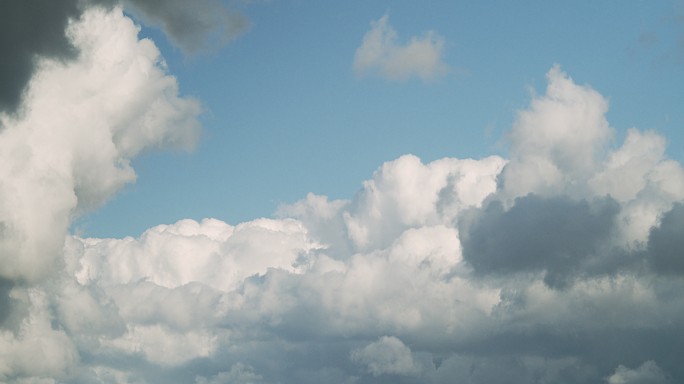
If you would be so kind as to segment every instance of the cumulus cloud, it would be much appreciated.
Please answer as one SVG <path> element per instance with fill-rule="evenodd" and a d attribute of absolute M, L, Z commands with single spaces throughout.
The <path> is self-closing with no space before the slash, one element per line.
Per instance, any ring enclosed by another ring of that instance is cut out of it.
<path fill-rule="evenodd" d="M 364 182 L 364 187 L 357 195 L 347 211 L 343 215 L 349 237 L 356 248 L 366 250 L 387 246 L 399 235 L 408 228 L 449 223 L 457 218 L 459 212 L 466 208 L 480 206 L 485 198 L 496 190 L 496 178 L 506 161 L 496 155 L 480 160 L 444 158 L 425 165 L 416 156 L 406 155 L 393 161 L 387 162 L 374 174 L 372 179 Z"/>
<path fill-rule="evenodd" d="M 179 97 L 175 79 L 166 74 L 158 50 L 150 40 L 137 40 L 138 29 L 118 8 L 109 13 L 95 9 L 83 15 L 81 21 L 70 24 L 67 33 L 73 45 L 80 49 L 80 57 L 73 62 L 45 61 L 27 89 L 25 115 L 18 117 L 0 116 L 5 129 L 0 134 L 0 179 L 0 275 L 6 278 L 34 281 L 44 276 L 59 263 L 61 250 L 72 216 L 100 205 L 125 184 L 134 181 L 135 175 L 129 160 L 147 148 L 166 147 L 190 148 L 194 145 L 199 129 L 197 117 L 201 110 L 197 101 Z"/>
<path fill-rule="evenodd" d="M 370 73 L 390 80 L 401 81 L 415 76 L 425 81 L 434 79 L 447 74 L 449 67 L 442 59 L 443 53 L 444 39 L 433 31 L 426 32 L 422 37 L 412 37 L 407 43 L 399 43 L 397 33 L 389 23 L 389 17 L 386 15 L 371 23 L 371 30 L 367 32 L 363 39 L 361 46 L 357 49 L 354 57 L 353 68 L 357 74 L 362 75 Z"/>
<path fill-rule="evenodd" d="M 684 380 L 681 362 L 684 315 L 681 245 L 684 174 L 681 164 L 665 157 L 665 139 L 655 132 L 630 130 L 622 143 L 614 143 L 615 133 L 606 120 L 607 100 L 588 85 L 578 85 L 557 66 L 548 71 L 548 88 L 520 113 L 509 135 L 510 158 L 441 159 L 426 163 L 410 154 L 382 164 L 349 200 L 334 200 L 312 194 L 278 210 L 276 216 L 232 225 L 215 219 L 187 220 L 152 227 L 136 238 L 110 239 L 82 238 L 68 233 L 70 220 L 85 210 L 94 209 L 136 176 L 129 160 L 149 147 L 191 147 L 197 137 L 199 103 L 179 96 L 175 80 L 167 74 L 154 43 L 137 38 L 138 27 L 118 8 L 88 10 L 69 24 L 65 37 L 81 54 L 68 62 L 44 59 L 26 94 L 26 112 L 21 116 L 4 116 L 0 141 L 0 382 L 260 383 L 289 382 L 306 383 L 515 383 L 678 382 Z"/>
<path fill-rule="evenodd" d="M 231 40 L 245 30 L 248 24 L 247 19 L 238 12 L 229 9 L 218 0 L 207 0 L 195 1 L 190 5 L 183 1 L 127 0 L 28 0 L 24 1 L 3 1 L 0 5 L 0 51 L 4 60 L 0 68 L 0 113 L 13 113 L 19 110 L 27 87 L 32 77 L 39 68 L 42 59 L 68 61 L 76 59 L 79 55 L 79 49 L 69 36 L 69 25 L 78 20 L 86 9 L 99 6 L 114 7 L 123 5 L 151 24 L 161 27 L 175 43 L 185 51 L 192 53 L 217 47 Z"/>
<path fill-rule="evenodd" d="M 249 276 L 266 273 L 268 268 L 277 268 L 294 272 L 298 270 L 296 263 L 305 261 L 306 255 L 321 246 L 310 239 L 301 223 L 291 219 L 280 220 L 262 219 L 240 224 L 234 227 L 215 219 L 206 219 L 201 222 L 183 220 L 171 225 L 162 225 L 149 229 L 138 239 L 75 239 L 78 243 L 69 245 L 82 254 L 78 255 L 78 269 L 75 276 L 80 284 L 95 282 L 102 285 L 125 284 L 145 281 L 161 287 L 174 288 L 194 282 L 201 282 L 224 291 L 234 290 Z"/>
<path fill-rule="evenodd" d="M 395 337 L 389 336 L 383 336 L 379 340 L 359 349 L 351 351 L 351 359 L 356 363 L 365 365 L 369 371 L 374 376 L 379 376 L 385 374 L 410 374 L 417 371 L 416 365 L 411 355 L 411 350 L 400 340 Z"/>
<path fill-rule="evenodd" d="M 666 376 L 654 361 L 647 361 L 635 369 L 630 369 L 622 365 L 618 366 L 614 373 L 607 380 L 608 384 L 630 384 L 634 383 L 651 384 L 664 384 L 670 382 Z"/>
<path fill-rule="evenodd" d="M 547 74 L 548 85 L 545 94 L 533 98 L 529 108 L 518 113 L 517 119 L 507 137 L 510 142 L 511 160 L 501 175 L 502 191 L 511 197 L 525 196 L 528 192 L 545 196 L 563 194 L 578 196 L 587 193 L 584 181 L 595 171 L 598 162 L 613 135 L 613 130 L 609 125 L 605 117 L 608 107 L 608 102 L 602 95 L 588 86 L 578 85 L 556 65 Z"/>
<path fill-rule="evenodd" d="M 511 207 L 514 199 L 531 193 L 546 197 L 563 195 L 576 199 L 589 199 L 608 195 L 622 204 L 617 222 L 619 234 L 612 241 L 634 246 L 646 243 L 651 227 L 657 224 L 660 215 L 669 210 L 673 203 L 684 198 L 684 170 L 682 165 L 665 157 L 665 138 L 653 131 L 643 132 L 630 128 L 622 145 L 613 149 L 614 131 L 605 118 L 609 103 L 601 94 L 587 85 L 578 85 L 556 65 L 547 74 L 548 85 L 545 94 L 533 97 L 529 108 L 522 110 L 508 135 L 511 155 L 498 180 L 500 187 L 496 194 L 506 207 Z"/>

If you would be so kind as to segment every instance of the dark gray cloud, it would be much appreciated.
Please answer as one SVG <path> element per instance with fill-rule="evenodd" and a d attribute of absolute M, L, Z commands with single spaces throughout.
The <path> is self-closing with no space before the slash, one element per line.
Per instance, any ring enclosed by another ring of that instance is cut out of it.
<path fill-rule="evenodd" d="M 14 284 L 11 280 L 0 278 L 0 327 L 4 324 L 5 320 L 7 320 L 10 315 L 12 311 L 12 301 L 9 294 Z"/>
<path fill-rule="evenodd" d="M 171 40 L 185 51 L 191 53 L 213 49 L 219 47 L 233 39 L 247 28 L 249 22 L 242 14 L 229 9 L 219 0 L 202 0 L 189 2 L 184 0 L 123 0 L 123 3 L 141 17 L 145 22 L 161 27 Z"/>
<path fill-rule="evenodd" d="M 684 204 L 676 203 L 671 210 L 664 214 L 659 226 L 652 228 L 649 236 L 648 247 L 648 251 L 652 268 L 657 272 L 663 274 L 674 274 L 679 275 L 684 274 Z"/>
<path fill-rule="evenodd" d="M 14 112 L 20 104 L 24 90 L 35 70 L 38 57 L 44 57 L 66 59 L 74 57 L 77 53 L 65 33 L 70 18 L 78 17 L 80 13 L 77 0 L 24 0 L 20 1 L 0 1 L 0 54 L 2 58 L 0 62 L 0 112 Z"/>
<path fill-rule="evenodd" d="M 163 29 L 172 41 L 189 54 L 216 48 L 231 40 L 244 30 L 248 24 L 246 18 L 239 13 L 228 9 L 220 0 L 202 0 L 189 2 L 182 0 L 165 1 L 161 0 L 32 0 L 10 1 L 0 1 L 0 95 L 0 112 L 14 113 L 21 104 L 23 94 L 36 69 L 40 58 L 68 60 L 77 56 L 78 52 L 66 35 L 66 29 L 70 20 L 79 18 L 86 8 L 94 6 L 110 6 L 123 5 L 141 18 L 145 22 Z"/>
<path fill-rule="evenodd" d="M 545 281 L 549 286 L 560 287 L 564 285 L 577 273 L 580 266 L 601 251 L 613 229 L 614 220 L 619 210 L 618 203 L 609 198 L 576 201 L 563 197 L 545 198 L 532 194 L 516 199 L 514 207 L 506 211 L 499 201 L 494 201 L 484 208 L 471 213 L 471 219 L 464 221 L 461 230 L 464 257 L 479 274 L 505 274 L 509 273 L 545 271 Z"/>

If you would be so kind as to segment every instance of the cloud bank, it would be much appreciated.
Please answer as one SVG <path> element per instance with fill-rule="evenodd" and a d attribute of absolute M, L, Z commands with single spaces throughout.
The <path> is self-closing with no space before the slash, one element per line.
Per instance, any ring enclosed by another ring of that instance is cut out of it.
<path fill-rule="evenodd" d="M 280 209 L 275 216 L 232 225 L 215 219 L 186 220 L 150 228 L 138 238 L 108 239 L 84 238 L 68 233 L 69 222 L 81 212 L 96 207 L 136 176 L 129 160 L 149 147 L 190 147 L 197 138 L 198 101 L 179 96 L 175 80 L 165 72 L 158 50 L 150 40 L 138 40 L 136 25 L 116 7 L 109 9 L 92 8 L 68 26 L 66 37 L 81 54 L 71 61 L 44 60 L 28 87 L 23 116 L 2 115 L 0 183 L 0 381 L 10 383 L 513 383 L 675 383 L 684 380 L 681 361 L 684 315 L 681 233 L 684 221 L 684 168 L 665 156 L 665 139 L 656 132 L 631 129 L 620 144 L 605 117 L 609 103 L 588 85 L 579 85 L 556 65 L 547 73 L 548 88 L 520 112 L 509 134 L 510 158 L 442 159 L 427 163 L 409 154 L 383 164 L 350 200 L 333 200 L 313 194 Z"/>
<path fill-rule="evenodd" d="M 444 39 L 433 31 L 426 32 L 423 37 L 413 37 L 406 43 L 402 44 L 398 42 L 398 35 L 389 23 L 389 17 L 386 15 L 371 23 L 371 30 L 367 32 L 363 38 L 361 46 L 356 51 L 353 63 L 353 69 L 358 75 L 373 74 L 392 81 L 402 81 L 416 76 L 425 82 L 447 74 L 449 67 L 442 59 Z"/>

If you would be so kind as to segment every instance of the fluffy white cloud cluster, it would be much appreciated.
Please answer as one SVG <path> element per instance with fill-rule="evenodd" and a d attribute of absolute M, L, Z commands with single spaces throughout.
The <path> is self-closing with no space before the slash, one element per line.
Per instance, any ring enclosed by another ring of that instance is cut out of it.
<path fill-rule="evenodd" d="M 651 227 L 657 224 L 659 216 L 671 208 L 673 203 L 684 199 L 684 172 L 680 164 L 665 157 L 666 139 L 652 131 L 641 132 L 634 128 L 629 130 L 622 146 L 612 149 L 614 132 L 604 117 L 608 107 L 608 101 L 596 91 L 589 87 L 576 84 L 555 65 L 547 74 L 548 86 L 545 94 L 532 100 L 530 108 L 520 112 L 517 120 L 508 136 L 511 143 L 511 159 L 501 176 L 501 189 L 498 194 L 508 207 L 514 199 L 531 193 L 545 197 L 562 195 L 577 199 L 589 199 L 599 196 L 610 196 L 622 205 L 619 223 L 620 235 L 614 239 L 635 246 L 646 241 Z"/>
<path fill-rule="evenodd" d="M 521 112 L 510 134 L 511 160 L 494 156 L 478 160 L 442 159 L 426 164 L 411 154 L 383 164 L 352 199 L 331 201 L 316 194 L 280 209 L 276 217 L 232 225 L 214 219 L 186 220 L 149 229 L 138 238 L 96 239 L 66 235 L 70 217 L 100 203 L 135 176 L 128 160 L 147 146 L 191 144 L 195 138 L 197 102 L 177 97 L 175 82 L 161 69 L 158 53 L 150 41 L 138 41 L 132 22 L 117 11 L 90 11 L 69 29 L 83 56 L 71 64 L 47 63 L 33 83 L 25 115 L 16 121 L 3 116 L 6 129 L 0 133 L 2 242 L 2 278 L 0 282 L 0 381 L 11 383 L 453 383 L 595 383 L 678 382 L 684 379 L 680 358 L 684 333 L 684 261 L 684 172 L 681 165 L 665 157 L 664 138 L 653 132 L 629 131 L 623 144 L 614 148 L 605 99 L 590 87 L 577 85 L 556 66 L 548 73 L 548 89 Z"/>
<path fill-rule="evenodd" d="M 137 40 L 138 28 L 117 9 L 108 15 L 99 9 L 84 14 L 82 21 L 71 24 L 68 34 L 81 51 L 78 60 L 67 64 L 57 61 L 43 61 L 39 72 L 30 83 L 23 111 L 16 117 L 0 115 L 3 128 L 0 134 L 0 277 L 35 281 L 45 276 L 60 263 L 60 253 L 70 222 L 74 215 L 100 205 L 125 184 L 135 180 L 135 172 L 130 166 L 130 159 L 146 148 L 169 146 L 186 148 L 194 145 L 199 128 L 196 118 L 200 111 L 199 103 L 191 99 L 179 98 L 175 79 L 167 75 L 158 50 L 150 40 Z"/>
<path fill-rule="evenodd" d="M 412 37 L 410 41 L 404 44 L 397 42 L 397 33 L 389 23 L 389 17 L 386 15 L 371 23 L 371 30 L 367 32 L 363 39 L 361 46 L 356 51 L 353 64 L 354 71 L 360 75 L 371 73 L 390 80 L 401 81 L 415 76 L 424 81 L 432 80 L 447 73 L 449 68 L 447 64 L 443 61 L 442 54 L 444 39 L 433 31 L 428 31 L 423 37 Z"/>

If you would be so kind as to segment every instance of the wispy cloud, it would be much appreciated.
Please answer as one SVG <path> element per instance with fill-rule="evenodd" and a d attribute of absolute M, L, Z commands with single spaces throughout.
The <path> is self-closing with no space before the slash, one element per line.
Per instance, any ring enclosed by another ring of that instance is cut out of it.
<path fill-rule="evenodd" d="M 425 81 L 433 80 L 448 73 L 449 67 L 443 60 L 443 53 L 444 39 L 433 31 L 426 32 L 422 37 L 413 37 L 406 43 L 399 42 L 397 33 L 389 23 L 389 17 L 386 15 L 371 23 L 371 30 L 367 32 L 363 39 L 361 46 L 357 49 L 354 58 L 353 67 L 355 72 L 360 75 L 373 74 L 389 80 L 398 81 L 406 80 L 412 77 L 417 77 Z"/>

